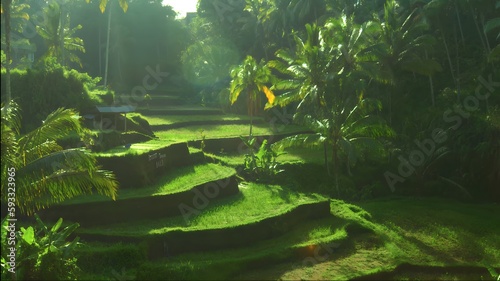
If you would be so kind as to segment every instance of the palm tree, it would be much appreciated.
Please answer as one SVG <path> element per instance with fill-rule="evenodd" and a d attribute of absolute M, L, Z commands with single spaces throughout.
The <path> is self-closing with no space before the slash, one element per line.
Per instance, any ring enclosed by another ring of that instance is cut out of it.
<path fill-rule="evenodd" d="M 30 8 L 30 5 L 23 3 L 18 3 L 22 1 L 16 0 L 11 0 L 12 2 L 10 5 L 10 19 L 11 31 L 15 31 L 21 33 L 23 32 L 24 24 L 25 26 L 26 21 L 30 19 L 29 15 L 25 10 Z M 2 30 L 2 38 L 4 35 L 4 30 Z M 3 0 L 2 3 L 4 2 Z"/>
<path fill-rule="evenodd" d="M 285 92 L 277 97 L 275 103 L 266 106 L 275 106 L 273 105 L 285 106 L 291 103 L 298 102 L 296 112 L 300 114 L 294 114 L 294 119 L 300 122 L 299 117 L 301 112 L 312 111 L 316 113 L 317 118 L 322 118 L 326 105 L 325 99 L 326 91 L 326 83 L 329 79 L 330 72 L 329 67 L 333 57 L 329 50 L 326 41 L 322 40 L 323 33 L 317 25 L 307 25 L 306 26 L 307 39 L 304 42 L 299 36 L 294 36 L 296 45 L 294 54 L 289 50 L 278 50 L 275 55 L 281 60 L 271 61 L 267 64 L 281 73 L 290 77 L 290 79 L 282 80 L 278 82 L 273 86 L 272 90 L 285 90 Z M 324 142 L 324 154 L 325 166 L 328 172 L 327 142 Z"/>
<path fill-rule="evenodd" d="M 11 30 L 11 12 L 12 0 L 2 0 L 2 4 L 1 11 L 5 18 L 5 28 L 6 52 L 5 50 L 6 58 L 6 67 L 5 65 L 6 71 L 5 79 L 6 87 L 6 106 L 9 107 L 11 100 L 11 84 L 10 73 L 11 51 L 11 38 L 10 34 Z"/>
<path fill-rule="evenodd" d="M 109 11 L 108 20 L 107 33 L 106 54 L 105 72 L 104 79 L 104 86 L 107 87 L 108 74 L 109 60 L 109 45 L 111 25 L 111 8 Z M 119 0 L 119 4 L 125 13 L 126 12 L 128 8 L 128 0 Z M 108 2 L 108 0 L 100 0 L 99 5 L 100 3 L 99 7 L 101 11 L 103 14 L 105 10 Z M 85 0 L 88 4 L 91 0 Z"/>
<path fill-rule="evenodd" d="M 295 55 L 288 51 L 277 51 L 277 56 L 282 61 L 271 61 L 269 65 L 282 73 L 292 78 L 275 83 L 273 90 L 285 90 L 286 92 L 276 97 L 275 102 L 267 106 L 283 106 L 297 102 L 297 108 L 293 119 L 299 121 L 313 130 L 317 134 L 291 137 L 281 143 L 285 146 L 299 143 L 306 144 L 323 144 L 325 156 L 325 167 L 330 174 L 330 169 L 328 165 L 327 146 L 332 149 L 333 170 L 338 183 L 339 165 L 339 152 L 345 151 L 351 160 L 355 154 L 355 144 L 363 142 L 367 144 L 373 136 L 392 135 L 392 131 L 379 119 L 368 114 L 381 106 L 378 101 L 366 100 L 362 98 L 367 82 L 372 79 L 382 82 L 387 81 L 387 77 L 380 70 L 378 59 L 375 55 L 376 46 L 374 42 L 375 26 L 369 22 L 357 27 L 352 18 L 344 16 L 341 19 L 329 19 L 323 28 L 315 25 L 306 25 L 307 35 L 306 42 L 295 35 L 296 47 Z"/>
<path fill-rule="evenodd" d="M 230 86 L 230 101 L 233 105 L 243 91 L 247 96 L 248 113 L 250 116 L 250 131 L 249 135 L 252 136 L 253 116 L 254 114 L 258 113 L 258 108 L 260 104 L 260 95 L 257 95 L 261 92 L 265 94 L 269 104 L 273 104 L 275 97 L 273 93 L 265 84 L 272 80 L 271 72 L 264 62 L 257 63 L 253 57 L 249 56 L 248 55 L 241 65 L 234 67 L 231 71 L 232 80 Z"/>
<path fill-rule="evenodd" d="M 78 25 L 74 28 L 70 28 L 70 22 L 69 15 L 62 15 L 60 7 L 57 2 L 53 2 L 45 9 L 46 19 L 43 25 L 37 26 L 37 32 L 45 41 L 48 48 L 46 54 L 43 56 L 50 57 L 56 57 L 61 64 L 62 65 L 67 65 L 66 60 L 77 63 L 82 66 L 79 57 L 73 52 L 76 51 L 85 52 L 84 44 L 82 39 L 74 36 L 75 32 L 81 29 L 82 25 Z M 62 21 L 62 17 L 66 17 L 66 19 Z"/>
<path fill-rule="evenodd" d="M 28 39 L 24 39 L 12 40 L 11 32 L 15 31 L 22 34 L 25 23 L 30 19 L 29 15 L 25 10 L 30 8 L 29 4 L 19 3 L 19 0 L 11 0 L 11 4 L 9 6 L 8 4 L 9 14 L 8 24 L 7 21 L 7 13 L 4 13 L 2 8 L 2 14 L 4 17 L 2 20 L 2 30 L 1 34 L 2 44 L 7 45 L 7 33 L 9 36 L 9 55 L 12 60 L 12 56 L 16 57 L 16 49 L 18 48 L 27 49 L 32 47 Z M 10 86 L 10 68 L 16 67 L 14 61 L 11 61 L 10 61 L 8 73 L 9 75 L 8 83 Z M 10 97 L 11 90 L 9 85 L 8 95 L 6 95 Z M 6 32 L 7 24 L 9 28 L 9 32 Z M 14 49 L 14 52 L 11 50 Z M 4 1 L 2 0 L 2 4 Z"/>
<path fill-rule="evenodd" d="M 82 194 L 90 194 L 94 188 L 98 193 L 115 199 L 118 184 L 113 174 L 108 171 L 100 170 L 94 157 L 84 149 L 64 149 L 56 142 L 73 133 L 84 136 L 86 131 L 81 125 L 77 112 L 70 109 L 59 109 L 53 112 L 48 116 L 40 127 L 22 136 L 20 134 L 20 117 L 17 104 L 11 101 L 11 106 L 8 108 L 2 107 L 1 125 L 2 129 L 1 140 L 1 153 L 2 157 L 1 166 L 2 177 L 1 196 L 2 202 L 7 202 L 7 195 L 10 191 L 7 178 L 13 168 L 15 169 L 16 205 L 20 211 L 29 215 L 38 210 Z"/>
<path fill-rule="evenodd" d="M 338 179 L 341 157 L 343 155 L 348 173 L 351 174 L 350 167 L 355 165 L 364 153 L 371 152 L 371 153 L 383 151 L 383 145 L 377 139 L 381 137 L 390 137 L 394 135 L 393 130 L 385 124 L 385 120 L 374 114 L 381 109 L 381 105 L 380 101 L 372 99 L 366 99 L 362 98 L 353 108 L 351 105 L 353 98 L 347 100 L 339 101 L 336 108 L 341 108 L 342 114 L 337 114 L 334 109 L 330 114 L 330 118 L 319 119 L 312 114 L 306 114 L 303 118 L 303 123 L 315 132 L 314 134 L 303 134 L 287 137 L 273 145 L 278 149 L 284 149 L 288 147 L 297 146 L 311 147 L 323 145 L 323 147 L 330 146 L 332 153 L 331 160 L 333 164 L 333 171 L 336 183 L 337 193 L 339 193 L 338 186 Z"/>
<path fill-rule="evenodd" d="M 403 70 L 428 76 L 430 83 L 432 105 L 434 106 L 435 102 L 433 81 L 431 76 L 437 71 L 441 71 L 441 66 L 433 59 L 428 57 L 428 50 L 430 51 L 436 40 L 432 35 L 424 33 L 430 28 L 418 7 L 408 12 L 409 9 L 398 9 L 396 0 L 387 0 L 384 6 L 384 11 L 383 18 L 378 20 L 380 30 L 382 47 L 378 55 L 381 59 L 382 66 L 387 74 L 389 75 L 390 81 L 399 81 L 394 77 Z M 389 108 L 389 122 L 392 123 L 392 93 L 394 87 L 388 92 Z"/>

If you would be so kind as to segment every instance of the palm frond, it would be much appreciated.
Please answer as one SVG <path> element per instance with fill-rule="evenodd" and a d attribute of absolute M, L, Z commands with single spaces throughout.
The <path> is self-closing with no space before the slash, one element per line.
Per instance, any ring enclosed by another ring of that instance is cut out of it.
<path fill-rule="evenodd" d="M 82 132 L 82 128 L 78 114 L 75 110 L 61 108 L 49 114 L 45 120 L 44 120 L 42 125 L 19 139 L 19 144 L 21 151 L 27 150 L 27 146 L 36 146 L 48 141 L 56 141 L 66 137 L 68 133 L 75 132 L 79 134 Z"/>
<path fill-rule="evenodd" d="M 20 175 L 26 174 L 33 175 L 38 173 L 46 175 L 60 172 L 65 170 L 78 169 L 85 169 L 91 171 L 96 170 L 97 161 L 85 151 L 80 149 L 69 149 L 50 153 L 44 156 L 35 159 L 25 165 L 19 172 Z"/>
<path fill-rule="evenodd" d="M 22 154 L 22 159 L 23 165 L 27 165 L 33 161 L 59 151 L 63 150 L 63 148 L 54 141 L 47 141 L 38 145 L 31 146 L 25 150 Z"/>
<path fill-rule="evenodd" d="M 12 130 L 16 135 L 19 134 L 20 130 L 21 123 L 20 108 L 18 104 L 14 101 L 10 101 L 9 105 L 7 106 L 2 104 L 1 111 L 1 124 L 6 126 Z"/>
<path fill-rule="evenodd" d="M 21 177 L 19 186 L 23 187 L 17 189 L 18 197 L 18 205 L 22 213 L 30 214 L 40 209 L 42 209 L 54 204 L 60 203 L 68 199 L 81 195 L 85 195 L 92 194 L 94 190 L 99 194 L 110 197 L 114 200 L 116 197 L 116 192 L 118 184 L 113 174 L 109 171 L 99 170 L 90 172 L 81 168 L 80 170 L 72 170 L 46 175 L 42 178 L 39 178 L 38 175 L 31 176 L 27 175 Z"/>
<path fill-rule="evenodd" d="M 322 144 L 326 139 L 320 134 L 301 134 L 293 136 L 287 137 L 271 145 L 273 149 L 282 150 L 291 147 L 316 147 Z"/>

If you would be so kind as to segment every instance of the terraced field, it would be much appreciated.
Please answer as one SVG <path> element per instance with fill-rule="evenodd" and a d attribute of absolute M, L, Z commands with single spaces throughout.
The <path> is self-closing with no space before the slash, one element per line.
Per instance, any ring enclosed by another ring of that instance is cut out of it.
<path fill-rule="evenodd" d="M 67 221 L 75 221 L 82 224 L 76 233 L 84 243 L 78 250 L 78 263 L 84 274 L 84 279 L 114 280 L 221 279 L 341 280 L 392 279 L 474 279 L 491 280 L 500 270 L 500 222 L 500 207 L 496 205 L 475 205 L 437 199 L 392 198 L 368 201 L 353 204 L 300 190 L 292 186 L 247 182 L 237 175 L 244 158 L 239 136 L 248 132 L 248 118 L 222 115 L 209 110 L 192 117 L 172 109 L 159 115 L 157 109 L 142 110 L 142 115 L 152 124 L 158 139 L 134 144 L 129 148 L 117 147 L 97 155 L 107 169 L 114 170 L 121 184 L 116 202 L 98 195 L 80 197 L 46 210 L 42 215 L 54 220 L 61 216 Z M 278 159 L 288 165 L 310 163 L 318 165 L 323 164 L 323 151 L 298 149 L 286 150 Z M 277 131 L 261 119 L 254 126 L 254 134 L 273 141 L 306 129 L 289 125 Z"/>

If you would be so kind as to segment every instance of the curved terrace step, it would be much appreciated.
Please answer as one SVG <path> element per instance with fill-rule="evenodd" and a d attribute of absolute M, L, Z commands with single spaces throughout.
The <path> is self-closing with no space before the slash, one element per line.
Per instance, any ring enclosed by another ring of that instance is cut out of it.
<path fill-rule="evenodd" d="M 99 164 L 103 169 L 112 171 L 115 175 L 120 184 L 120 188 L 127 188 L 148 185 L 155 182 L 155 179 L 176 168 L 186 166 L 191 164 L 189 151 L 186 143 L 177 143 L 168 145 L 140 153 L 133 153 L 117 155 L 112 154 L 105 156 L 98 153 L 96 157 Z"/>
<path fill-rule="evenodd" d="M 209 251 L 241 247 L 257 242 L 281 236 L 293 229 L 297 225 L 312 220 L 325 217 L 330 216 L 330 204 L 328 200 L 324 199 L 315 201 L 303 203 L 288 208 L 276 215 L 262 217 L 251 222 L 233 225 L 228 225 L 224 227 L 195 228 L 177 227 L 165 230 L 157 229 L 150 229 L 146 228 L 142 234 L 116 234 L 110 233 L 106 230 L 113 228 L 113 226 L 97 229 L 80 230 L 78 234 L 84 241 L 105 242 L 116 242 L 143 243 L 147 244 L 149 258 L 154 259 L 172 256 L 190 252 Z M 133 224 L 126 227 L 137 228 Z"/>
<path fill-rule="evenodd" d="M 150 125 L 152 129 L 156 131 L 159 130 L 167 130 L 181 128 L 191 126 L 215 125 L 245 125 L 250 124 L 250 120 L 199 120 L 195 121 L 178 122 L 170 124 L 160 124 Z M 253 124 L 261 124 L 265 123 L 265 120 L 261 119 L 253 120 Z"/>
<path fill-rule="evenodd" d="M 216 108 L 210 108 L 199 106 L 162 106 L 160 107 L 152 106 L 150 107 L 141 107 L 136 110 L 138 112 L 145 115 L 218 115 L 223 114 L 223 110 Z"/>
<path fill-rule="evenodd" d="M 423 265 L 419 265 L 407 263 L 401 263 L 392 270 L 381 271 L 361 276 L 351 279 L 356 281 L 367 280 L 398 280 L 402 276 L 414 275 L 415 276 L 420 276 L 424 273 L 430 276 L 436 276 L 443 275 L 450 276 L 450 280 L 454 274 L 461 276 L 467 275 L 473 280 L 479 276 L 483 276 L 487 277 L 491 276 L 490 272 L 487 267 L 469 265 L 469 266 L 462 265 L 448 266 Z M 500 268 L 494 268 L 496 272 L 500 272 Z"/>
<path fill-rule="evenodd" d="M 162 276 L 168 276 L 173 279 L 181 280 L 192 280 L 199 276 L 213 280 L 237 280 L 236 277 L 243 272 L 266 268 L 283 262 L 298 261 L 305 265 L 310 266 L 330 258 L 334 258 L 339 252 L 353 246 L 347 240 L 352 237 L 346 233 L 345 228 L 350 223 L 331 216 L 306 222 L 299 224 L 292 230 L 281 236 L 236 248 L 199 253 L 188 253 L 173 257 L 154 260 L 143 263 L 137 270 L 136 279 L 160 280 Z M 317 233 L 317 229 L 321 229 L 323 233 Z"/>
<path fill-rule="evenodd" d="M 210 179 L 198 180 L 196 171 L 191 176 L 189 170 L 180 184 L 167 185 L 170 181 L 175 181 L 179 175 L 171 175 L 163 178 L 164 186 L 160 183 L 148 188 L 132 189 L 119 191 L 118 198 L 114 201 L 107 197 L 96 195 L 76 198 L 62 204 L 53 206 L 39 213 L 41 217 L 48 220 L 56 220 L 61 217 L 66 220 L 79 222 L 83 227 L 158 218 L 182 215 L 185 206 L 194 208 L 199 197 L 210 197 L 210 200 L 216 200 L 239 193 L 238 185 L 234 169 L 213 164 L 198 165 L 215 169 L 214 175 L 204 176 Z M 176 189 L 169 192 L 169 188 Z"/>
<path fill-rule="evenodd" d="M 198 276 L 203 276 L 208 279 L 217 280 L 232 279 L 241 272 L 262 268 L 289 261 L 301 261 L 305 264 L 313 264 L 319 256 L 321 260 L 328 256 L 333 256 L 343 249 L 351 245 L 345 241 L 350 237 L 344 228 L 351 223 L 333 216 L 323 218 L 309 221 L 296 226 L 292 230 L 281 236 L 238 248 L 199 253 L 188 253 L 166 258 L 148 261 L 142 245 L 135 243 L 120 244 L 102 243 L 85 243 L 83 248 L 78 249 L 78 257 L 79 265 L 85 270 L 93 273 L 96 268 L 93 261 L 98 260 L 106 265 L 109 260 L 124 262 L 113 264 L 119 268 L 124 267 L 129 269 L 137 267 L 135 279 L 164 280 L 164 275 L 172 279 L 183 280 L 191 280 Z M 129 260 L 124 260 L 118 257 L 124 254 L 131 257 L 132 261 L 141 261 L 134 264 Z M 101 270 L 97 272 L 107 274 L 109 270 Z"/>

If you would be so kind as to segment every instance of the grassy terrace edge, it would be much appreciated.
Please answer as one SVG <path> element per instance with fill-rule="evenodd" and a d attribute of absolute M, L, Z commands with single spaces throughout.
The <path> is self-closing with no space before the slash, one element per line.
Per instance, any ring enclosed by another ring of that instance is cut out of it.
<path fill-rule="evenodd" d="M 154 184 L 148 187 L 140 188 L 133 188 L 119 189 L 116 200 L 126 200 L 136 198 L 141 198 L 151 196 L 162 196 L 185 191 L 190 189 L 198 185 L 230 177 L 236 175 L 236 171 L 232 168 L 211 163 L 205 163 L 179 168 L 174 171 L 163 176 Z M 90 203 L 97 202 L 112 201 L 111 198 L 98 194 L 94 194 L 90 195 L 80 196 L 66 201 L 60 204 L 62 205 L 66 205 Z M 193 178 L 193 170 L 198 177 L 202 174 L 202 178 Z"/>
<path fill-rule="evenodd" d="M 93 228 L 82 228 L 78 230 L 78 234 L 86 234 L 107 237 L 120 237 L 126 240 L 131 240 L 143 238 L 150 236 L 159 236 L 171 232 L 192 232 L 208 230 L 219 230 L 235 228 L 251 224 L 258 223 L 270 218 L 279 217 L 289 213 L 302 206 L 317 204 L 324 204 L 330 200 L 326 198 L 319 197 L 315 199 L 311 198 L 305 199 L 298 203 L 289 205 L 280 209 L 272 215 L 264 215 L 253 219 L 236 221 L 232 223 L 207 226 L 210 223 L 204 223 L 207 225 L 195 226 L 189 225 L 184 221 L 182 217 L 173 217 L 165 219 L 142 221 L 143 225 L 137 224 L 132 225 L 127 223 L 120 223 L 119 225 L 101 226 Z M 217 213 L 224 213 L 228 211 L 219 207 L 227 203 L 228 200 L 240 200 L 237 198 L 225 198 L 218 201 L 202 212 L 200 216 L 208 212 L 212 212 L 210 216 L 217 216 Z M 172 220 L 174 225 L 176 223 L 179 225 L 172 227 L 148 227 L 148 224 L 153 224 L 161 221 L 166 224 L 169 223 L 168 220 Z M 144 229 L 140 230 L 141 226 Z M 244 191 L 239 192 L 244 193 Z"/>
<path fill-rule="evenodd" d="M 213 251 L 243 247 L 273 238 L 280 237 L 293 230 L 296 226 L 308 221 L 327 217 L 331 215 L 328 200 L 309 202 L 290 207 L 278 214 L 259 219 L 252 221 L 235 223 L 230 225 L 220 226 L 212 226 L 201 229 L 191 228 L 164 229 L 162 233 L 153 233 L 145 231 L 142 235 L 110 235 L 106 233 L 88 233 L 93 231 L 80 230 L 77 234 L 85 241 L 108 242 L 122 242 L 137 243 L 145 245 L 148 253 L 148 258 L 151 260 L 193 252 Z"/>
<path fill-rule="evenodd" d="M 164 280 L 166 275 L 172 278 L 192 280 L 195 276 L 184 276 L 187 270 L 192 274 L 202 273 L 207 274 L 214 280 L 219 280 L 223 277 L 231 277 L 242 269 L 246 270 L 263 266 L 269 262 L 276 263 L 300 259 L 309 259 L 314 256 L 314 250 L 318 247 L 343 247 L 348 235 L 346 229 L 350 222 L 332 216 L 304 222 L 282 236 L 258 242 L 254 245 L 235 249 L 229 249 L 200 253 L 187 253 L 163 259 L 147 261 L 145 244 L 117 244 L 113 245 L 97 242 L 89 242 L 83 248 L 79 249 L 79 263 L 98 279 L 107 280 L 110 272 L 106 267 L 95 266 L 95 259 L 100 260 L 99 265 L 109 263 L 108 257 L 111 258 L 115 257 L 119 261 L 118 268 L 124 267 L 131 270 L 131 275 L 144 271 L 137 276 L 137 280 L 156 279 Z M 155 274 L 147 278 L 139 278 L 147 272 Z M 128 259 L 121 258 L 124 254 Z M 231 266 L 224 266 L 229 262 Z"/>
<path fill-rule="evenodd" d="M 141 143 L 134 143 L 127 149 L 123 145 L 112 148 L 106 151 L 92 153 L 97 157 L 118 157 L 128 155 L 140 155 L 176 144 L 183 143 L 190 143 L 199 142 L 202 138 L 202 134 L 200 130 L 203 129 L 204 131 L 203 135 L 206 142 L 221 140 L 232 138 L 238 138 L 242 136 L 246 137 L 248 132 L 248 125 L 231 125 L 218 125 L 196 126 L 188 126 L 174 129 L 154 131 L 158 138 Z M 284 136 L 295 133 L 302 133 L 308 131 L 304 127 L 288 125 L 285 130 L 276 131 L 267 125 L 259 124 L 253 125 L 253 136 L 266 138 Z M 243 134 L 236 134 L 233 132 L 243 132 Z M 224 130 L 220 129 L 225 126 Z M 214 135 L 212 132 L 216 132 Z M 209 131 L 212 133 L 207 133 Z"/>

